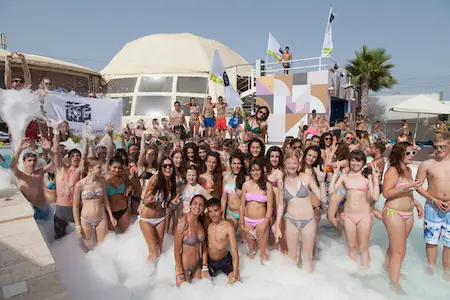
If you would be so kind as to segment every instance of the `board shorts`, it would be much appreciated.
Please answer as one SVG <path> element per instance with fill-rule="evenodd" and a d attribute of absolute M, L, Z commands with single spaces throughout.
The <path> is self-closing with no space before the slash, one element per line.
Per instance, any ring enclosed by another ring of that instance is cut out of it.
<path fill-rule="evenodd" d="M 215 127 L 215 121 L 214 117 L 207 117 L 209 118 L 204 118 L 204 124 L 205 128 L 214 127 Z"/>
<path fill-rule="evenodd" d="M 222 130 L 226 129 L 227 125 L 226 127 L 226 119 L 224 118 L 216 118 L 216 127 L 218 130 Z"/>
<path fill-rule="evenodd" d="M 34 212 L 34 218 L 35 220 L 39 220 L 48 221 L 50 218 L 51 209 L 49 204 L 47 203 L 40 207 L 33 206 Z"/>
<path fill-rule="evenodd" d="M 427 200 L 424 207 L 424 237 L 427 244 L 433 245 L 437 245 L 442 237 L 443 245 L 446 247 L 450 247 L 450 212 L 444 212 L 440 211 L 438 207 Z"/>
<path fill-rule="evenodd" d="M 228 276 L 232 271 L 233 273 L 233 263 L 231 255 L 229 251 L 223 258 L 217 261 L 215 261 L 208 257 L 208 262 L 209 272 L 211 277 L 217 276 L 219 271 L 221 271 L 227 275 Z"/>
<path fill-rule="evenodd" d="M 290 68 L 291 67 L 291 63 L 287 62 L 283 62 L 283 67 L 286 68 Z"/>

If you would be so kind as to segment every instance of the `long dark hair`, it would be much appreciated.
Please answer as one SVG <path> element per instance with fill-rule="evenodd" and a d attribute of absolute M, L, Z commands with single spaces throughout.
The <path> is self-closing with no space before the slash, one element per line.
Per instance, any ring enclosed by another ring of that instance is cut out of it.
<path fill-rule="evenodd" d="M 258 160 L 254 160 L 250 162 L 249 170 L 251 171 L 252 167 L 256 165 L 257 165 L 260 167 L 261 175 L 257 183 L 260 189 L 264 191 L 268 190 L 267 189 L 266 182 L 266 178 L 264 169 L 264 165 Z"/>
<path fill-rule="evenodd" d="M 123 161 L 123 165 L 126 167 L 128 167 L 129 163 L 128 154 L 126 150 L 121 148 L 115 151 L 115 156 L 119 156 L 122 157 Z"/>
<path fill-rule="evenodd" d="M 244 154 L 241 152 L 234 152 L 230 157 L 229 162 L 230 160 L 230 169 L 231 167 L 232 161 L 233 159 L 237 159 L 239 160 L 241 164 L 241 168 L 238 174 L 236 174 L 236 188 L 241 191 L 243 183 L 246 181 L 246 171 L 244 159 Z"/>
<path fill-rule="evenodd" d="M 153 195 L 156 195 L 157 191 L 162 191 L 164 195 L 164 202 L 168 202 L 172 199 L 169 199 L 169 193 L 171 198 L 176 196 L 176 176 L 175 167 L 173 161 L 170 157 L 166 156 L 161 159 L 161 161 L 158 170 L 158 175 L 156 187 L 153 191 Z M 164 175 L 163 174 L 163 165 L 165 160 L 169 160 L 172 164 L 173 168 L 172 169 L 172 173 L 168 181 L 168 184 L 166 184 L 166 179 Z"/>
<path fill-rule="evenodd" d="M 319 147 L 317 146 L 310 146 L 306 148 L 304 152 L 304 156 L 301 162 L 300 172 L 305 172 L 306 166 L 306 157 L 308 152 L 312 150 L 312 151 L 316 152 L 318 156 L 315 162 L 313 163 L 312 167 L 314 168 L 317 166 L 322 166 L 323 164 L 323 160 L 321 156 L 321 151 Z M 313 171 L 313 175 L 315 178 L 315 174 Z"/>
<path fill-rule="evenodd" d="M 279 159 L 279 164 L 275 167 L 281 169 L 283 172 L 283 163 L 284 159 L 283 156 L 283 152 L 280 147 L 276 146 L 271 146 L 267 152 L 266 157 L 266 169 L 268 174 L 270 174 L 274 168 L 271 164 L 270 161 L 270 157 L 272 152 L 278 152 L 280 156 Z"/>
<path fill-rule="evenodd" d="M 400 177 L 405 177 L 405 175 L 404 171 L 402 167 L 402 162 L 405 155 L 405 151 L 407 150 L 407 147 L 412 146 L 412 144 L 408 142 L 402 142 L 394 145 L 391 152 L 389 156 L 389 162 L 390 166 L 392 166 L 396 168 L 397 172 Z"/>
<path fill-rule="evenodd" d="M 261 122 L 265 122 L 268 118 L 270 113 L 269 108 L 266 106 L 259 106 L 254 116 L 256 120 L 258 120 L 257 115 L 258 115 L 259 111 L 263 109 L 265 109 L 267 112 L 266 116 L 264 118 L 260 119 L 259 119 Z"/>
<path fill-rule="evenodd" d="M 332 140 L 332 134 L 329 132 L 325 132 L 325 134 L 324 132 L 320 138 L 320 148 L 322 149 L 326 149 L 325 140 L 325 138 L 329 136 Z"/>
<path fill-rule="evenodd" d="M 206 159 L 206 161 L 209 157 L 213 157 L 216 158 L 216 167 L 213 172 L 213 180 L 215 184 L 219 184 L 219 186 L 222 182 L 222 174 L 221 170 L 222 170 L 220 155 L 219 153 L 214 151 L 210 151 L 207 156 Z"/>
<path fill-rule="evenodd" d="M 182 167 L 178 168 L 174 165 L 174 169 L 178 174 L 180 177 L 184 178 L 185 176 L 186 162 L 186 158 L 181 150 L 177 149 L 172 152 L 170 156 L 172 159 L 172 161 L 175 155 L 175 154 L 179 153 L 181 155 L 182 161 L 181 166 Z"/>
<path fill-rule="evenodd" d="M 189 148 L 193 149 L 194 153 L 194 161 L 192 161 L 194 164 L 198 166 L 199 164 L 199 159 L 198 152 L 199 148 L 196 144 L 192 142 L 189 142 L 184 145 L 182 152 L 184 156 L 184 162 L 190 162 L 188 158 L 187 151 Z"/>
<path fill-rule="evenodd" d="M 350 152 L 350 150 L 347 144 L 344 143 L 346 142 L 339 142 L 338 145 L 335 155 L 335 157 L 336 161 L 347 160 Z"/>
<path fill-rule="evenodd" d="M 265 154 L 265 144 L 258 138 L 253 138 L 249 140 L 247 146 L 248 152 L 247 154 L 248 158 L 250 161 L 255 160 L 259 160 L 264 167 L 266 163 Z M 258 143 L 260 145 L 261 151 L 258 157 L 252 157 L 252 155 L 250 149 L 253 142 L 254 144 L 254 142 Z"/>

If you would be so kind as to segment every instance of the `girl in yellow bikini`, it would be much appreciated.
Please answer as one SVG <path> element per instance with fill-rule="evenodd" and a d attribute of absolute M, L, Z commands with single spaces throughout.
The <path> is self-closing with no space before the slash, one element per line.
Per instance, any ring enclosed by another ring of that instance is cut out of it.
<path fill-rule="evenodd" d="M 387 249 L 385 262 L 391 282 L 391 288 L 398 293 L 402 293 L 399 282 L 401 266 L 406 253 L 406 241 L 411 231 L 414 222 L 413 211 L 415 206 L 418 212 L 418 218 L 422 218 L 423 214 L 423 209 L 420 203 L 413 198 L 413 191 L 417 188 L 421 186 L 421 182 L 413 180 L 411 170 L 407 165 L 412 163 L 417 150 L 413 150 L 413 145 L 407 142 L 401 142 L 394 146 L 389 157 L 389 162 L 390 166 L 385 174 L 382 191 L 386 201 L 382 213 L 382 220 L 386 228 L 389 239 L 389 248 Z"/>

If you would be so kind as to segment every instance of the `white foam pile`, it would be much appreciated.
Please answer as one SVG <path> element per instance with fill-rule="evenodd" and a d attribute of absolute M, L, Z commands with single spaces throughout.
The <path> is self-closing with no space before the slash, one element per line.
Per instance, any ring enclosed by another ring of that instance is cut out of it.
<path fill-rule="evenodd" d="M 388 288 L 388 275 L 384 268 L 385 252 L 388 246 L 388 240 L 385 228 L 381 221 L 374 219 L 370 248 L 371 258 L 371 268 L 364 272 L 359 266 L 349 260 L 346 250 L 346 243 L 343 236 L 337 235 L 326 220 L 322 220 L 318 235 L 318 256 L 315 262 L 315 274 L 308 275 L 299 268 L 290 263 L 287 257 L 280 255 L 278 251 L 272 251 L 270 264 L 262 266 L 259 261 L 259 257 L 252 261 L 246 255 L 247 249 L 246 244 L 240 244 L 240 270 L 242 282 L 228 287 L 226 277 L 221 275 L 211 280 L 200 280 L 193 284 L 186 284 L 178 289 L 175 284 L 175 266 L 173 250 L 173 236 L 166 235 L 163 252 L 156 266 L 146 263 L 148 252 L 143 236 L 137 223 L 133 224 L 124 235 L 109 234 L 104 244 L 86 255 L 80 248 L 78 240 L 74 234 L 52 244 L 51 249 L 63 281 L 67 285 L 72 299 L 131 299 L 238 299 L 360 299 L 395 299 L 399 297 Z M 439 272 L 431 277 L 425 272 L 426 260 L 422 226 L 423 221 L 416 218 L 414 227 L 408 241 L 406 257 L 403 264 L 401 284 L 410 299 L 443 299 L 450 296 L 450 283 L 442 279 L 441 254 L 438 258 Z M 377 203 L 378 209 L 382 208 L 384 198 Z M 424 199 L 416 194 L 422 205 Z"/>

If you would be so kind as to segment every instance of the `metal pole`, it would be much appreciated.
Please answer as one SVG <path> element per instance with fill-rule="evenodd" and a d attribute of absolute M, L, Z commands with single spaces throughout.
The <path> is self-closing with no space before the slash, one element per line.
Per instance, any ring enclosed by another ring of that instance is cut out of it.
<path fill-rule="evenodd" d="M 414 140 L 415 142 L 416 138 L 418 126 L 419 119 L 420 113 L 418 113 L 417 116 L 415 129 L 414 134 Z"/>
<path fill-rule="evenodd" d="M 321 71 L 322 57 L 319 57 L 319 71 Z"/>

